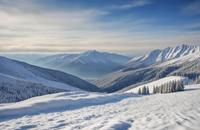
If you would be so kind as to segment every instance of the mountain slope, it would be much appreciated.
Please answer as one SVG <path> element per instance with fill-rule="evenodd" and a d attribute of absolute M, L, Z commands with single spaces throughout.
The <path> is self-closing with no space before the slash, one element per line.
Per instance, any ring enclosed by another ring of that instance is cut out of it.
<path fill-rule="evenodd" d="M 140 96 L 130 93 L 105 94 L 83 93 L 69 93 L 69 92 L 47 95 L 39 97 L 35 97 L 18 103 L 0 105 L 0 129 L 4 130 L 23 129 L 34 129 L 47 130 L 56 129 L 75 130 L 79 129 L 84 130 L 128 130 L 126 129 L 135 130 L 199 130 L 200 126 L 199 122 L 200 120 L 200 85 L 194 85 L 190 86 L 185 86 L 186 91 L 166 94 L 158 94 L 146 96 Z"/>
<path fill-rule="evenodd" d="M 5 89 L 0 89 L 3 91 L 12 87 L 12 89 L 14 88 L 18 89 L 18 87 L 23 87 L 19 90 L 20 92 L 18 93 L 21 93 L 23 89 L 27 88 L 29 86 L 33 86 L 35 85 L 32 84 L 37 84 L 34 86 L 40 86 L 42 87 L 46 86 L 47 87 L 54 88 L 53 91 L 57 90 L 58 91 L 62 90 L 63 91 L 73 91 L 83 89 L 81 90 L 92 91 L 99 91 L 99 90 L 96 86 L 89 83 L 79 78 L 69 74 L 67 74 L 63 72 L 47 69 L 27 64 L 28 63 L 21 62 L 14 60 L 9 59 L 4 57 L 0 57 L 0 80 L 3 85 L 1 86 Z M 26 92 L 27 93 L 29 93 L 28 88 Z M 44 89 L 46 88 L 42 88 L 40 89 Z M 36 87 L 33 88 L 36 89 Z M 17 90 L 16 93 L 17 95 Z"/>
<path fill-rule="evenodd" d="M 96 91 L 97 89 L 95 86 L 79 78 L 69 74 L 59 71 L 52 70 L 39 67 L 27 64 L 27 63 L 17 61 L 2 57 L 0 57 L 0 73 L 12 76 L 18 78 L 30 81 L 39 82 L 45 83 L 45 81 L 50 81 L 57 82 L 65 84 L 67 84 L 74 87 L 89 91 Z"/>
<path fill-rule="evenodd" d="M 30 98 L 35 96 L 39 96 L 43 95 L 48 94 L 65 91 L 66 90 L 50 87 L 46 86 L 40 83 L 36 83 L 28 81 L 20 80 L 6 75 L 0 74 L 0 103 L 5 103 L 16 102 Z M 72 89 L 71 90 L 75 90 L 75 89 L 76 88 Z M 70 89 L 68 87 L 69 91 Z"/>
<path fill-rule="evenodd" d="M 144 67 L 155 64 L 155 63 L 159 63 L 174 59 L 176 58 L 180 58 L 185 56 L 191 54 L 195 53 L 200 52 L 200 47 L 198 46 L 190 45 L 186 45 L 182 44 L 184 45 L 177 46 L 173 48 L 171 46 L 171 48 L 169 47 L 162 50 L 156 50 L 152 51 L 144 56 L 136 57 L 130 60 L 127 64 L 128 67 L 137 68 Z"/>
<path fill-rule="evenodd" d="M 170 60 L 163 62 L 154 64 L 148 67 L 141 68 L 137 68 L 139 69 L 129 67 L 122 69 L 119 71 L 115 72 L 103 77 L 100 79 L 96 81 L 96 85 L 101 88 L 105 89 L 105 91 L 111 92 L 118 91 L 122 89 L 130 89 L 143 84 L 168 76 L 177 75 L 184 76 L 194 80 L 194 79 L 200 75 L 200 52 L 196 51 L 197 52 L 190 53 L 187 55 Z"/>
<path fill-rule="evenodd" d="M 37 64 L 38 63 L 43 66 L 60 70 L 70 73 L 74 75 L 80 76 L 84 78 L 91 78 L 98 77 L 117 70 L 121 69 L 123 66 L 130 58 L 128 57 L 116 54 L 103 52 L 93 51 L 89 51 L 79 54 L 62 54 L 44 57 L 37 60 Z"/>

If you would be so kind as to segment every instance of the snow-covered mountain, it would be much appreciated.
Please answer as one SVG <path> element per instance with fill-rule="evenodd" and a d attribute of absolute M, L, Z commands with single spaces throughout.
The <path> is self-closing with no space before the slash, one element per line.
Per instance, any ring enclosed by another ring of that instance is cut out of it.
<path fill-rule="evenodd" d="M 200 46 L 188 45 L 183 44 L 183 45 L 178 46 L 174 47 L 169 47 L 162 50 L 159 49 L 151 51 L 151 52 L 143 56 L 136 57 L 130 60 L 127 64 L 127 66 L 135 68 L 142 67 L 144 67 L 155 64 L 155 63 L 159 63 L 163 62 L 177 58 L 180 58 L 185 56 L 188 55 L 195 53 L 200 52 Z"/>
<path fill-rule="evenodd" d="M 21 92 L 25 90 L 26 94 L 32 93 L 29 91 L 36 91 L 35 95 L 33 94 L 28 95 L 23 98 L 29 97 L 36 96 L 39 91 L 37 88 L 42 87 L 41 90 L 41 95 L 45 91 L 51 90 L 49 92 L 49 93 L 53 92 L 64 91 L 72 91 L 79 90 L 80 92 L 80 89 L 90 91 L 97 91 L 99 90 L 96 86 L 89 83 L 79 78 L 69 74 L 67 74 L 63 72 L 52 70 L 30 65 L 26 63 L 13 60 L 4 57 L 0 57 L 0 92 L 6 94 L 6 93 L 19 94 L 19 95 L 24 93 Z M 29 89 L 27 89 L 31 87 L 33 88 Z"/>
<path fill-rule="evenodd" d="M 177 66 L 182 65 L 193 62 L 194 63 L 196 61 L 200 61 L 200 51 L 197 51 L 195 52 L 182 57 L 175 58 L 171 60 L 169 60 L 165 62 L 163 62 L 159 64 L 155 65 L 156 66 L 158 67 L 161 66 L 159 67 L 164 66 Z"/>
<path fill-rule="evenodd" d="M 113 73 L 107 75 L 96 81 L 95 84 L 99 87 L 109 92 L 112 92 L 124 89 L 130 89 L 149 82 L 163 78 L 167 76 L 171 76 L 175 75 L 184 76 L 189 78 L 193 80 L 199 76 L 200 74 L 200 53 L 199 48 L 200 47 L 196 46 L 191 47 L 184 45 L 175 48 L 180 48 L 180 47 L 184 48 L 188 47 L 190 51 L 186 51 L 189 53 L 185 53 L 187 52 L 183 50 L 184 54 L 178 54 L 182 56 L 178 56 L 177 58 L 173 58 L 166 61 L 160 62 L 158 62 L 150 66 L 137 68 L 127 67 Z"/>
<path fill-rule="evenodd" d="M 116 54 L 103 52 L 99 52 L 95 50 L 91 50 L 93 51 L 89 51 L 79 54 L 62 54 L 44 57 L 37 60 L 38 61 L 36 62 L 45 67 L 52 68 L 60 70 L 85 78 L 91 78 L 98 77 L 111 72 L 121 69 L 123 66 L 130 58 L 128 57 Z"/>
<path fill-rule="evenodd" d="M 110 64 L 109 63 L 124 64 L 129 58 L 128 57 L 117 54 L 104 52 L 99 52 L 95 50 L 90 50 L 92 51 L 87 51 L 83 53 L 82 53 L 75 58 L 74 58 L 73 62 L 85 64 L 98 63 Z"/>

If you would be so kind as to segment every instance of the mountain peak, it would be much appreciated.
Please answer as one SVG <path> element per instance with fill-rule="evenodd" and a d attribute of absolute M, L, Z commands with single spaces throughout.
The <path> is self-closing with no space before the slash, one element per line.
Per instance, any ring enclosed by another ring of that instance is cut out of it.
<path fill-rule="evenodd" d="M 182 44 L 180 45 L 179 45 L 175 47 L 168 47 L 164 49 L 160 50 L 154 50 L 147 54 L 143 56 L 141 56 L 138 58 L 132 59 L 128 64 L 128 66 L 134 66 L 134 68 L 137 63 L 137 66 L 147 66 L 160 62 L 162 62 L 173 59 L 185 56 L 193 53 L 200 52 L 200 47 L 196 45 Z"/>
<path fill-rule="evenodd" d="M 97 51 L 98 50 L 88 50 L 88 51 L 81 53 L 84 55 L 90 55 L 97 54 L 102 53 Z"/>
<path fill-rule="evenodd" d="M 118 63 L 116 64 L 120 63 L 121 64 L 128 61 L 129 59 L 128 57 L 121 55 L 112 53 L 104 52 L 100 52 L 96 50 L 90 50 L 82 53 L 77 57 L 76 57 L 74 61 L 83 63 L 87 64 L 85 63 L 111 63 L 109 64 L 114 63 Z"/>

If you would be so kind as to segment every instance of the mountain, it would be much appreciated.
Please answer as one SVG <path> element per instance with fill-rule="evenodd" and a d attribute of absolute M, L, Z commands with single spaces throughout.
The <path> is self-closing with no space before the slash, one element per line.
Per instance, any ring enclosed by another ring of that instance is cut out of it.
<path fill-rule="evenodd" d="M 14 60 L 9 59 L 4 57 L 0 57 L 0 88 L 1 94 L 7 92 L 7 93 L 18 94 L 23 94 L 22 91 L 27 93 L 27 94 L 31 93 L 32 94 L 25 96 L 28 97 L 36 96 L 40 90 L 38 88 L 40 87 L 42 92 L 40 92 L 41 94 L 38 94 L 40 95 L 46 92 L 50 89 L 49 93 L 61 91 L 75 91 L 82 89 L 80 90 L 93 91 L 99 91 L 99 90 L 96 86 L 89 83 L 79 78 L 69 74 L 59 71 L 52 70 L 39 67 L 27 64 L 28 63 L 21 62 Z M 36 91 L 34 95 L 32 91 Z M 29 89 L 26 88 L 31 88 Z"/>
<path fill-rule="evenodd" d="M 169 47 L 162 50 L 159 49 L 151 51 L 151 52 L 143 56 L 136 57 L 130 60 L 127 64 L 128 67 L 137 68 L 145 67 L 151 65 L 156 64 L 154 63 L 159 63 L 163 62 L 177 58 L 180 58 L 185 56 L 196 52 L 200 52 L 200 47 L 198 46 L 191 45 L 187 45 L 183 44 L 184 45 L 177 46 L 173 48 L 174 47 Z"/>
<path fill-rule="evenodd" d="M 118 71 L 107 75 L 96 81 L 95 84 L 99 87 L 103 89 L 108 92 L 113 92 L 118 91 L 124 89 L 130 89 L 143 84 L 157 80 L 164 77 L 169 76 L 178 75 L 187 77 L 194 80 L 196 78 L 200 75 L 200 54 L 199 47 L 195 46 L 191 46 L 191 47 L 184 45 L 176 47 L 175 48 L 185 47 L 190 48 L 194 48 L 192 49 L 186 49 L 192 51 L 188 51 L 187 55 L 184 53 L 187 51 L 181 51 L 185 54 L 178 54 L 180 55 L 176 58 L 170 59 L 166 61 L 161 62 L 157 62 L 151 66 L 136 68 L 127 67 L 122 69 Z"/>
<path fill-rule="evenodd" d="M 16 59 L 14 60 L 25 62 L 30 64 L 34 64 L 36 60 L 42 57 L 48 56 L 51 54 L 44 54 L 40 53 L 42 54 L 38 53 L 39 54 L 35 53 L 0 53 L 0 57 L 1 56 L 11 59 Z"/>
<path fill-rule="evenodd" d="M 123 66 L 130 58 L 128 57 L 116 54 L 104 52 L 99 52 L 95 50 L 91 50 L 93 51 L 89 51 L 79 54 L 62 54 L 49 56 L 43 57 L 36 61 L 41 65 L 41 66 L 51 68 L 60 70 L 85 78 L 94 78 L 102 76 L 108 73 L 113 72 L 122 68 L 123 68 Z"/>

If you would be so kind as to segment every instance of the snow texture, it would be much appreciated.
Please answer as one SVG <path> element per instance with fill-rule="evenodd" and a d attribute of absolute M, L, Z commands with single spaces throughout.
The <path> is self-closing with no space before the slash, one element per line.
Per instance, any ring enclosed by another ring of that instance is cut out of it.
<path fill-rule="evenodd" d="M 186 86 L 186 90 L 187 91 L 167 94 L 159 94 L 147 96 L 141 96 L 131 93 L 100 94 L 95 93 L 75 92 L 67 92 L 35 97 L 18 103 L 4 104 L 0 105 L 0 129 L 6 130 L 17 129 L 23 130 L 28 129 L 39 130 L 48 129 L 80 130 L 199 130 L 200 126 L 199 121 L 200 123 L 200 85 Z"/>

